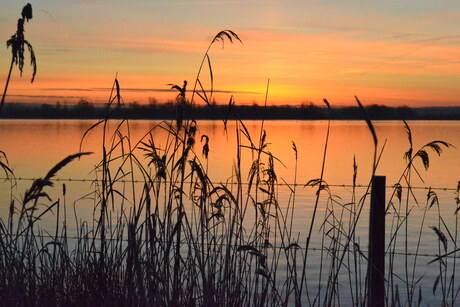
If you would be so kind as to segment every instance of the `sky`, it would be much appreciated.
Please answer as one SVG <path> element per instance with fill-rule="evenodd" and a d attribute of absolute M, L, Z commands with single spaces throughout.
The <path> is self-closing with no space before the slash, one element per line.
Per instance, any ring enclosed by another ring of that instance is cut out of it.
<path fill-rule="evenodd" d="M 280 105 L 321 104 L 324 97 L 334 106 L 355 105 L 355 94 L 365 104 L 382 104 L 390 106 L 460 106 L 460 1 L 407 0 L 367 1 L 348 0 L 296 1 L 285 0 L 275 1 L 185 1 L 163 0 L 156 1 L 78 0 L 31 1 L 34 17 L 25 26 L 25 37 L 33 46 L 36 54 L 38 69 L 35 81 L 30 83 L 31 72 L 28 52 L 22 79 L 15 66 L 8 91 L 7 102 L 70 103 L 83 99 L 100 104 L 108 100 L 115 76 L 117 76 L 125 102 L 148 103 L 151 96 L 162 102 L 176 97 L 167 84 L 182 84 L 185 79 L 192 86 L 209 43 L 219 31 L 229 29 L 238 35 L 243 43 L 236 42 L 214 43 L 209 52 L 215 91 L 213 98 L 217 103 L 227 104 L 232 94 L 237 104 L 263 104 L 268 86 L 268 105 Z M 0 7 L 0 40 L 7 41 L 16 30 L 16 24 L 24 4 L 14 0 L 2 0 Z M 11 51 L 2 43 L 0 50 L 0 86 L 3 91 L 11 59 Z M 210 89 L 210 70 L 206 65 L 199 77 L 205 88 Z"/>

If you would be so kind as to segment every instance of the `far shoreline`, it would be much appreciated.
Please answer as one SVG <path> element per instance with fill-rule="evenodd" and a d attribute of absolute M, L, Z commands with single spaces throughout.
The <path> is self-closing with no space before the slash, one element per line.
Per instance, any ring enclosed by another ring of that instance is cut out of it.
<path fill-rule="evenodd" d="M 183 119 L 206 120 L 295 120 L 306 121 L 329 120 L 363 120 L 362 111 L 356 106 L 326 108 L 322 106 L 311 105 L 291 106 L 272 106 L 244 105 L 240 106 L 230 105 L 191 105 L 179 106 L 173 103 L 144 105 L 131 103 L 132 104 L 118 105 L 114 104 L 109 108 L 83 101 L 73 105 L 9 103 L 6 104 L 0 117 L 2 119 L 10 119 L 27 120 L 31 119 L 44 120 L 98 120 L 107 118 L 114 119 L 145 120 L 175 120 L 180 112 Z M 391 107 L 380 105 L 373 105 L 365 107 L 366 112 L 371 120 L 378 121 L 397 121 L 401 120 L 416 121 L 453 121 L 460 120 L 460 107 L 434 107 L 412 108 L 406 106 L 398 107 Z"/>

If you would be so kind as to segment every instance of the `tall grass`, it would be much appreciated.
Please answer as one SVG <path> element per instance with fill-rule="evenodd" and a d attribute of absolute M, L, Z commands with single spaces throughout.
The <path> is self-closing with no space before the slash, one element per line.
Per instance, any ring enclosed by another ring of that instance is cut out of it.
<path fill-rule="evenodd" d="M 257 137 L 252 136 L 245 124 L 230 111 L 235 99 L 230 99 L 225 129 L 229 120 L 234 121 L 236 154 L 231 176 L 226 182 L 211 181 L 208 171 L 208 159 L 212 141 L 207 135 L 199 135 L 199 124 L 190 117 L 186 108 L 198 97 L 208 103 L 213 92 L 203 86 L 203 67 L 207 62 L 209 83 L 214 84 L 209 52 L 212 45 L 217 42 L 241 40 L 234 32 L 227 30 L 218 33 L 207 48 L 191 93 L 187 91 L 187 84 L 170 86 L 178 91 L 176 120 L 157 123 L 139 139 L 132 138 L 129 120 L 113 121 L 111 115 L 124 109 L 120 85 L 116 77 L 107 104 L 106 117 L 92 125 L 83 136 L 80 152 L 63 159 L 40 179 L 35 180 L 20 199 L 11 201 L 8 216 L 0 218 L 0 302 L 12 306 L 36 305 L 59 306 L 77 305 L 130 306 L 200 305 L 211 306 L 350 305 L 361 306 L 367 304 L 367 251 L 357 231 L 361 224 L 368 204 L 370 186 L 359 196 L 356 180 L 358 166 L 354 160 L 351 199 L 341 199 L 323 179 L 327 159 L 329 127 L 325 139 L 320 177 L 298 186 L 297 160 L 303 157 L 293 142 L 292 154 L 296 162 L 292 185 L 277 175 L 277 168 L 284 164 L 271 153 L 267 134 L 262 125 Z M 431 151 L 439 155 L 451 144 L 435 140 L 417 150 L 413 149 L 410 126 L 405 122 L 410 146 L 406 155 L 407 165 L 392 192 L 386 211 L 390 217 L 387 250 L 386 305 L 421 305 L 429 295 L 441 296 L 440 303 L 455 306 L 460 288 L 456 279 L 456 261 L 458 230 L 458 218 L 453 226 L 447 223 L 437 197 L 431 190 L 428 194 L 415 250 L 411 250 L 408 241 L 408 225 L 412 210 L 419 210 L 420 204 L 412 188 L 411 176 L 420 176 L 419 163 L 428 170 Z M 54 179 L 61 169 L 87 156 L 83 144 L 97 130 L 101 131 L 100 161 L 94 170 L 93 192 L 84 196 L 94 201 L 92 219 L 84 220 L 78 216 L 76 208 L 67 204 L 67 187 L 63 184 L 59 199 L 52 201 L 48 190 L 54 188 Z M 416 271 L 420 244 L 427 228 L 425 215 L 436 214 L 436 225 L 429 225 L 437 238 L 438 255 L 431 265 L 438 265 L 439 274 L 433 281 L 432 293 L 422 292 L 420 285 L 424 273 Z M 377 135 L 371 120 L 365 118 L 375 144 L 372 174 L 377 170 L 384 145 L 378 149 Z M 301 189 L 309 191 L 313 186 L 315 193 L 312 203 L 299 202 L 296 196 Z M 52 230 L 42 228 L 41 218 L 55 214 L 55 224 Z M 293 225 L 298 218 L 306 221 L 306 230 L 296 232 Z M 299 206 L 310 206 L 314 209 L 306 216 L 299 215 Z M 289 198 L 280 197 L 280 188 L 288 189 Z M 402 257 L 405 263 L 403 273 L 396 268 Z M 404 247 L 403 255 L 398 254 L 401 241 Z M 167 134 L 164 139 L 157 138 L 157 133 Z M 449 214 L 458 215 L 458 190 L 456 211 Z M 319 258 L 311 256 L 316 247 Z M 312 237 L 319 245 L 312 246 Z M 249 163 L 249 171 L 242 166 Z"/>
<path fill-rule="evenodd" d="M 3 93 L 1 102 L 0 103 L 0 114 L 1 114 L 10 80 L 12 71 L 14 65 L 18 66 L 21 76 L 23 71 L 24 62 L 24 58 L 25 46 L 29 50 L 30 56 L 30 64 L 33 69 L 31 81 L 32 83 L 34 81 L 37 69 L 35 53 L 33 47 L 30 42 L 25 39 L 24 34 L 24 22 L 28 22 L 33 17 L 32 8 L 31 4 L 29 3 L 23 7 L 21 14 L 21 18 L 18 19 L 17 26 L 17 30 L 6 43 L 7 47 L 11 47 L 12 56 L 9 70 Z"/>

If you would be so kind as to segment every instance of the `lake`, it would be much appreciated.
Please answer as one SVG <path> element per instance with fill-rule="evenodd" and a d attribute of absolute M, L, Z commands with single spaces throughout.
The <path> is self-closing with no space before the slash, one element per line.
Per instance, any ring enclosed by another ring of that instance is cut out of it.
<path fill-rule="evenodd" d="M 423 294 L 423 304 L 440 304 L 441 291 L 451 292 L 449 279 L 456 261 L 448 260 L 435 296 L 433 286 L 440 271 L 439 263 L 426 264 L 442 253 L 438 235 L 430 226 L 436 226 L 447 238 L 447 252 L 457 249 L 456 189 L 460 178 L 460 155 L 456 147 L 460 146 L 460 122 L 428 121 L 407 122 L 411 129 L 414 155 L 423 145 L 439 139 L 454 146 L 444 148 L 440 157 L 431 149 L 426 150 L 429 156 L 429 167 L 426 171 L 421 159 L 415 159 L 410 176 L 401 177 L 407 164 L 403 157 L 410 147 L 404 123 L 397 121 L 376 121 L 374 125 L 377 133 L 379 162 L 376 174 L 386 176 L 388 208 L 386 221 L 387 243 L 391 241 L 388 251 L 392 250 L 395 257 L 392 263 L 387 256 L 387 265 L 393 265 L 392 277 L 398 284 L 402 303 L 407 299 L 408 286 L 400 280 L 412 280 L 418 297 L 419 286 Z M 4 180 L 0 187 L 0 217 L 7 218 L 11 200 L 19 203 L 33 179 L 43 177 L 57 163 L 69 155 L 82 151 L 95 152 L 90 156 L 85 156 L 61 169 L 56 177 L 54 187 L 46 190 L 53 200 L 65 198 L 66 204 L 74 206 L 78 219 L 92 221 L 95 199 L 88 196 L 96 189 L 93 180 L 100 175 L 93 169 L 101 162 L 103 133 L 100 127 L 82 138 L 85 132 L 96 121 L 78 120 L 2 120 L 0 124 L 0 149 L 6 154 L 17 181 Z M 292 229 L 293 237 L 298 237 L 299 246 L 304 246 L 316 197 L 316 187 L 304 186 L 310 180 L 320 178 L 328 121 L 264 121 L 244 121 L 245 128 L 238 126 L 241 131 L 250 133 L 251 141 L 241 133 L 241 167 L 243 180 L 247 181 L 256 151 L 250 149 L 252 143 L 258 146 L 261 130 L 266 130 L 266 146 L 262 155 L 263 168 L 269 169 L 269 151 L 274 157 L 277 203 L 281 211 L 296 203 Z M 371 176 L 374 150 L 372 136 L 364 121 L 332 121 L 323 177 L 331 192 L 323 191 L 320 196 L 317 217 L 313 230 L 311 259 L 308 263 L 308 290 L 314 293 L 327 285 L 327 275 L 321 276 L 318 266 L 326 256 L 321 254 L 329 245 L 330 233 L 339 232 L 333 239 L 340 238 L 340 227 L 349 227 L 348 208 L 365 194 Z M 229 121 L 225 130 L 222 121 L 199 121 L 193 150 L 213 184 L 234 182 L 237 159 L 236 123 Z M 158 149 L 168 145 L 170 134 L 156 121 L 129 121 L 129 127 L 123 125 L 122 134 L 130 136 L 131 147 L 151 138 Z M 368 220 L 368 200 L 365 201 L 356 230 L 355 243 L 358 243 L 363 253 L 367 252 Z M 154 174 L 154 169 L 141 149 L 135 149 L 134 153 L 144 167 Z M 430 186 L 436 193 L 440 203 L 427 210 L 427 193 Z M 51 215 L 43 217 L 40 227 L 53 229 L 55 218 Z M 398 182 L 403 186 L 401 203 L 393 195 L 393 187 Z M 201 153 L 204 142 L 203 134 L 209 137 L 209 155 L 206 159 Z M 141 173 L 119 175 L 121 180 L 142 180 Z M 257 218 L 249 205 L 246 222 L 250 226 Z M 342 304 L 348 305 L 352 300 L 351 295 L 344 289 Z M 348 269 L 344 269 L 338 280 L 345 284 L 349 278 Z M 118 141 L 110 132 L 104 137 L 107 144 Z M 354 160 L 357 166 L 356 185 L 353 189 Z M 108 130 L 112 132 L 119 122 L 111 122 Z M 270 235 L 275 249 L 279 240 Z M 405 209 L 407 205 L 407 219 L 400 215 Z M 124 191 L 128 194 L 133 192 L 129 185 Z M 397 240 L 393 235 L 396 228 L 399 232 Z M 66 186 L 65 197 L 62 189 L 63 182 Z M 413 190 L 406 189 L 408 180 Z M 142 186 L 135 186 L 134 190 L 142 190 Z M 325 267 L 332 262 L 324 262 Z M 152 135 L 147 133 L 154 128 Z M 295 203 L 293 189 L 295 185 Z"/>

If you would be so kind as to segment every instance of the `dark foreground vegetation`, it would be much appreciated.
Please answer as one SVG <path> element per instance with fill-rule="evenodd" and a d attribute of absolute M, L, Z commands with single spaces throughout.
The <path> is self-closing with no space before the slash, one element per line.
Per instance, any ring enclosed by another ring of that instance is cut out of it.
<path fill-rule="evenodd" d="M 8 178 L 2 183 L 11 194 L 0 218 L 0 304 L 6 306 L 282 306 L 290 305 L 335 306 L 347 305 L 364 306 L 368 303 L 367 254 L 356 231 L 369 200 L 370 184 L 360 195 L 356 187 L 357 164 L 353 165 L 354 173 L 351 199 L 343 200 L 335 196 L 323 178 L 329 138 L 329 125 L 325 137 L 321 173 L 308 182 L 297 184 L 298 164 L 292 171 L 293 184 L 277 177 L 276 169 L 283 163 L 272 155 L 262 121 L 259 135 L 249 135 L 243 118 L 279 118 L 282 110 L 294 117 L 298 109 L 286 108 L 224 107 L 191 108 L 187 98 L 192 102 L 198 97 L 208 105 L 213 93 L 203 90 L 203 67 L 210 63 L 208 54 L 212 45 L 225 40 L 232 42 L 241 41 L 233 31 L 225 30 L 216 35 L 205 52 L 193 88 L 187 92 L 185 86 L 172 85 L 178 92 L 175 104 L 167 107 L 124 106 L 121 96 L 122 89 L 116 79 L 106 107 L 98 109 L 82 101 L 74 110 L 53 106 L 42 106 L 31 113 L 64 118 L 99 118 L 82 137 L 82 143 L 96 128 L 101 131 L 99 162 L 94 169 L 95 178 L 90 193 L 78 191 L 95 206 L 88 221 L 77 215 L 77 203 L 67 203 L 67 186 L 54 186 L 59 172 L 68 165 L 93 154 L 84 150 L 64 158 L 17 197 L 13 193 L 16 181 L 7 159 L 8 148 L 0 148 L 0 167 Z M 429 169 L 431 154 L 440 155 L 450 144 L 437 139 L 419 148 L 413 148 L 411 128 L 405 123 L 408 138 L 407 163 L 394 187 L 386 209 L 390 240 L 386 243 L 385 306 L 412 306 L 435 301 L 442 305 L 457 305 L 460 288 L 456 266 L 459 238 L 459 190 L 448 214 L 456 216 L 453 223 L 446 223 L 436 193 L 430 190 L 425 200 L 417 200 L 412 189 L 412 176 L 420 176 L 420 168 Z M 215 183 L 208 176 L 209 136 L 198 134 L 198 118 L 223 118 L 225 128 L 228 120 L 234 120 L 236 155 L 231 177 Z M 428 225 L 436 235 L 434 249 L 438 255 L 430 260 L 436 275 L 428 292 L 420 286 L 427 270 L 419 271 L 418 252 Z M 358 108 L 343 108 L 341 114 L 366 120 L 374 144 L 372 169 L 375 174 L 383 144 L 379 144 L 371 119 L 389 109 L 378 107 L 365 109 L 357 98 Z M 153 118 L 175 118 L 156 124 L 139 139 L 132 139 L 127 118 Z M 326 108 L 305 107 L 302 119 L 314 115 L 322 119 L 332 119 L 339 115 L 325 99 Z M 413 219 L 412 210 L 422 210 L 423 216 L 415 245 L 407 230 Z M 35 117 L 19 105 L 4 105 L 2 117 Z M 313 197 L 296 200 L 299 189 L 314 189 Z M 304 220 L 305 228 L 298 232 L 292 230 L 296 219 Z M 303 157 L 293 142 L 292 155 L 296 162 Z M 320 243 L 316 256 L 312 252 L 312 239 Z M 158 141 L 157 131 L 166 134 L 166 142 Z M 287 190 L 287 197 L 279 197 L 280 185 Z M 427 226 L 424 217 L 433 213 L 435 217 Z M 243 161 L 243 152 L 249 152 L 250 161 Z M 299 214 L 302 208 L 310 208 L 305 216 Z M 45 225 L 46 218 L 54 222 Z"/>
<path fill-rule="evenodd" d="M 91 219 L 85 221 L 77 213 L 78 203 L 68 203 L 66 185 L 53 187 L 60 170 L 92 153 L 82 151 L 65 158 L 32 184 L 18 197 L 11 196 L 7 214 L 0 217 L 0 301 L 6 306 L 269 306 L 305 305 L 310 306 L 366 305 L 368 300 L 367 269 L 367 247 L 361 245 L 357 230 L 369 201 L 370 186 L 360 190 L 356 186 L 357 165 L 352 165 L 355 171 L 351 199 L 339 199 L 323 179 L 323 174 L 299 185 L 288 183 L 277 176 L 276 169 L 282 164 L 271 154 L 262 120 L 260 134 L 250 136 L 242 119 L 235 119 L 236 152 L 233 176 L 225 181 L 211 181 L 207 174 L 209 137 L 197 135 L 198 129 L 195 120 L 186 120 L 178 113 L 175 120 L 161 122 L 145 133 L 141 139 L 133 139 L 129 133 L 129 120 L 115 121 L 116 130 L 109 131 L 110 114 L 106 112 L 106 119 L 96 122 L 82 137 L 87 139 L 93 129 L 101 129 L 100 162 L 94 169 L 95 179 L 91 194 L 81 191 L 84 197 L 94 203 Z M 436 192 L 429 190 L 426 199 L 416 198 L 411 187 L 412 177 L 420 173 L 419 167 L 429 168 L 431 154 L 439 154 L 451 145 L 442 141 L 433 141 L 419 148 L 413 148 L 410 126 L 406 125 L 408 137 L 407 164 L 386 205 L 388 240 L 386 244 L 385 306 L 417 306 L 425 302 L 453 306 L 457 303 L 460 285 L 456 276 L 456 259 L 458 236 L 459 189 L 456 193 L 457 205 L 448 210 L 449 215 L 455 214 L 454 223 L 447 223 Z M 428 291 L 421 286 L 424 280 L 426 259 L 420 259 L 418 253 L 429 226 L 438 239 L 432 243 L 437 257 L 430 258 L 430 265 L 437 272 Z M 373 169 L 377 169 L 380 147 L 372 123 L 361 107 L 375 145 Z M 414 221 L 421 227 L 415 246 L 407 230 Z M 249 171 L 243 168 L 243 152 L 252 152 Z M 1 184 L 14 185 L 14 175 L 4 163 L 3 168 L 9 179 Z M 115 110 L 122 107 L 118 94 L 108 102 Z M 305 227 L 299 232 L 292 230 L 297 219 L 305 220 Z M 313 189 L 313 198 L 295 199 L 307 189 Z M 322 170 L 326 162 L 329 131 L 326 132 Z M 167 143 L 158 142 L 157 131 L 167 132 Z M 293 142 L 292 155 L 295 160 L 302 159 Z M 423 220 L 412 216 L 414 209 L 423 212 Z M 320 244 L 320 250 L 312 251 L 312 241 Z M 280 197 L 280 189 L 288 190 L 288 197 Z M 46 225 L 41 221 L 52 216 L 53 223 Z M 299 170 L 295 167 L 292 171 L 295 184 Z M 424 217 L 429 215 L 434 216 L 428 225 Z M 306 207 L 310 209 L 306 215 L 298 214 Z M 178 103 L 184 98 L 179 94 Z"/>
<path fill-rule="evenodd" d="M 198 120 L 227 120 L 230 113 L 241 119 L 298 120 L 357 120 L 362 119 L 362 114 L 358 107 L 333 107 L 330 111 L 325 107 L 313 105 L 285 106 L 231 105 L 191 105 L 187 102 L 185 113 L 190 118 Z M 97 105 L 81 99 L 77 104 L 41 104 L 5 103 L 2 118 L 19 119 L 103 119 L 107 111 L 105 106 Z M 425 108 L 391 107 L 380 105 L 372 105 L 365 108 L 371 120 L 460 120 L 460 107 L 435 107 Z M 178 107 L 174 101 L 164 103 L 153 103 L 145 104 L 131 103 L 113 113 L 111 118 L 124 119 L 149 119 L 154 120 L 175 119 Z"/>

